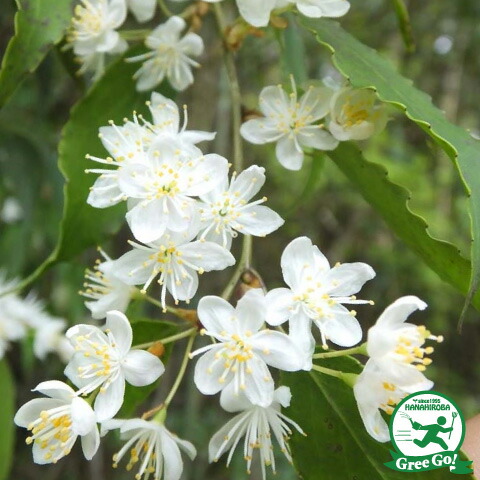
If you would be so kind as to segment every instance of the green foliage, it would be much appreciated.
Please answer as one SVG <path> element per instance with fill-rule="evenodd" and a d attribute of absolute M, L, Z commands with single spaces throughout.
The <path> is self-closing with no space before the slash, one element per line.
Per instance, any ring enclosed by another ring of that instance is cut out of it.
<path fill-rule="evenodd" d="M 98 131 L 101 126 L 107 125 L 111 119 L 120 125 L 124 117 L 131 117 L 133 110 L 141 111 L 145 108 L 146 95 L 137 93 L 132 78 L 137 66 L 127 63 L 122 59 L 113 64 L 110 68 L 78 104 L 73 107 L 68 123 L 64 127 L 59 147 L 59 167 L 66 181 L 64 189 L 64 210 L 57 247 L 50 256 L 23 284 L 28 285 L 48 268 L 58 262 L 70 259 L 82 252 L 87 248 L 101 243 L 118 229 L 124 220 L 124 209 L 122 205 L 105 209 L 96 209 L 86 203 L 90 188 L 96 179 L 96 175 L 86 174 L 84 169 L 95 168 L 96 163 L 85 158 L 86 153 L 104 158 L 107 154 L 98 137 Z"/>
<path fill-rule="evenodd" d="M 18 11 L 15 17 L 15 35 L 10 41 L 2 61 L 0 73 L 0 107 L 4 105 L 25 77 L 36 69 L 45 57 L 51 48 L 61 40 L 70 22 L 72 14 L 72 0 L 17 0 Z"/>
<path fill-rule="evenodd" d="M 13 457 L 15 433 L 15 427 L 12 420 L 15 410 L 15 394 L 13 381 L 9 367 L 5 359 L 0 362 L 0 390 L 2 397 L 2 401 L 0 411 L 0 424 L 2 431 L 0 438 L 0 480 L 5 480 L 9 477 L 9 473 Z"/>
<path fill-rule="evenodd" d="M 295 433 L 291 439 L 290 444 L 296 468 L 304 480 L 335 480 L 339 479 L 364 480 L 386 480 L 423 479 L 442 480 L 451 478 L 451 473 L 446 469 L 417 473 L 395 472 L 382 465 L 391 459 L 389 452 L 391 445 L 378 443 L 367 434 L 359 413 L 351 388 L 336 378 L 310 371 L 284 374 L 284 383 L 292 389 L 292 403 L 286 414 L 301 426 L 307 436 L 303 437 Z M 356 360 L 346 357 L 341 357 L 322 361 L 322 366 L 359 374 L 361 367 Z M 470 476 L 465 478 L 474 479 Z"/>
<path fill-rule="evenodd" d="M 133 346 L 161 339 L 174 335 L 180 331 L 180 325 L 171 322 L 147 320 L 141 320 L 131 321 L 133 333 Z M 134 387 L 127 383 L 126 387 L 124 403 L 120 411 L 117 415 L 118 418 L 125 418 L 130 417 L 135 414 L 136 408 L 143 404 L 150 394 L 157 389 L 161 378 L 152 384 L 142 387 Z M 161 358 L 162 362 L 167 363 L 172 349 L 172 344 L 167 344 L 165 349 L 165 353 Z"/>
<path fill-rule="evenodd" d="M 428 234 L 428 226 L 424 219 L 410 210 L 409 206 L 410 194 L 404 187 L 394 183 L 389 179 L 387 169 L 381 165 L 367 161 L 356 146 L 350 143 L 342 143 L 335 151 L 327 153 L 338 167 L 356 187 L 373 208 L 380 214 L 390 228 L 417 254 L 423 259 L 426 264 L 444 280 L 466 295 L 468 291 L 468 281 L 471 268 L 470 262 L 462 256 L 454 245 L 434 238 Z M 480 308 L 480 296 L 478 293 L 474 300 L 475 307 Z"/>
<path fill-rule="evenodd" d="M 472 274 L 468 297 L 474 294 L 480 280 L 480 163 L 478 159 L 479 142 L 463 129 L 447 121 L 443 112 L 433 105 L 429 96 L 413 86 L 412 82 L 399 74 L 389 62 L 384 59 L 375 51 L 366 46 L 345 31 L 335 22 L 323 19 L 318 21 L 302 21 L 303 25 L 314 33 L 319 41 L 332 51 L 334 63 L 344 76 L 348 78 L 352 85 L 357 88 L 370 88 L 375 90 L 382 101 L 393 105 L 401 110 L 413 121 L 417 124 L 441 146 L 453 161 L 458 170 L 470 196 L 470 203 L 472 222 Z"/>

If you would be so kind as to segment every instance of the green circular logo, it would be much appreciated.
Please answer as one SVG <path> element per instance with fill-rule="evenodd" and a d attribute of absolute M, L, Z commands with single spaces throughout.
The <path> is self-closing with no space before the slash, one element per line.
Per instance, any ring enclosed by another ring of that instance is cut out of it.
<path fill-rule="evenodd" d="M 391 441 L 397 451 L 407 457 L 420 457 L 445 452 L 455 452 L 461 447 L 465 434 L 465 422 L 462 414 L 455 402 L 443 394 L 433 391 L 423 391 L 409 395 L 398 404 L 393 413 L 389 425 Z"/>

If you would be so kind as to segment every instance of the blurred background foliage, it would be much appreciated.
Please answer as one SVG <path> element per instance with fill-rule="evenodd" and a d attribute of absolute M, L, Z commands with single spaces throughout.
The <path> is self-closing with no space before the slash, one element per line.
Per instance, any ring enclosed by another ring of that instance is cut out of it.
<path fill-rule="evenodd" d="M 248 163 L 266 166 L 268 204 L 286 218 L 286 226 L 267 238 L 254 241 L 255 266 L 270 289 L 282 285 L 279 259 L 284 246 L 298 235 L 309 235 L 332 262 L 365 261 L 377 270 L 377 278 L 362 290 L 362 297 L 375 300 L 375 306 L 359 309 L 359 319 L 367 329 L 387 305 L 402 295 L 415 294 L 429 303 L 429 310 L 414 317 L 436 333 L 445 335 L 446 341 L 437 347 L 428 375 L 435 381 L 436 389 L 455 398 L 468 418 L 480 411 L 480 365 L 478 361 L 479 313 L 470 308 L 461 336 L 456 329 L 464 298 L 443 282 L 394 237 L 331 161 L 320 157 L 308 160 L 300 173 L 289 172 L 278 165 L 272 148 L 246 145 Z M 56 148 L 71 107 L 85 92 L 85 83 L 74 76 L 71 58 L 57 49 L 51 52 L 36 73 L 25 81 L 0 113 L 0 264 L 11 277 L 25 277 L 48 256 L 55 244 L 62 212 L 63 179 L 56 166 Z M 445 111 L 449 120 L 480 136 L 480 124 L 478 95 L 480 27 L 480 5 L 476 0 L 419 2 L 408 0 L 416 51 L 408 54 L 401 36 L 392 4 L 389 0 L 352 1 L 352 10 L 341 22 L 347 31 L 390 58 L 404 75 L 413 79 L 416 86 L 432 95 L 434 103 Z M 367 159 L 387 166 L 392 179 L 412 191 L 411 208 L 426 219 L 434 236 L 453 242 L 466 255 L 469 248 L 469 221 L 464 189 L 449 159 L 419 128 L 393 110 L 387 129 L 361 146 Z M 217 139 L 204 149 L 230 157 L 231 142 L 228 86 L 214 24 L 207 18 L 201 32 L 208 45 L 194 87 L 177 100 L 189 106 L 190 128 L 218 131 Z M 171 428 L 200 447 L 198 461 L 186 467 L 185 478 L 200 479 L 246 478 L 243 459 L 237 454 L 228 472 L 222 464 L 209 466 L 205 447 L 211 434 L 223 423 L 216 399 L 199 396 L 190 377 L 168 416 Z M 111 456 L 119 444 L 114 439 L 103 444 L 93 462 L 86 463 L 78 450 L 57 465 L 41 467 L 31 463 L 31 448 L 24 445 L 24 432 L 18 431 L 15 464 L 10 477 L 27 480 L 41 476 L 46 480 L 114 479 L 133 478 L 133 474 L 110 469 Z M 47 301 L 50 312 L 67 319 L 70 324 L 90 321 L 78 291 L 82 284 L 84 269 L 92 264 L 97 253 L 92 249 L 68 264 L 58 265 L 33 285 L 34 290 Z M 237 58 L 246 108 L 255 108 L 259 91 L 264 86 L 286 80 L 277 37 L 284 34 L 270 32 L 262 38 L 248 38 Z M 45 362 L 33 361 L 29 340 L 11 349 L 7 355 L 16 379 L 18 406 L 32 397 L 30 391 L 39 381 L 61 377 L 63 367 L 54 356 Z M 311 79 L 336 75 L 330 63 L 330 54 L 305 34 L 305 50 Z M 13 33 L 14 1 L 3 0 L 0 12 L 0 53 Z M 199 295 L 219 293 L 230 272 L 204 276 Z M 114 257 L 126 251 L 127 228 L 103 247 Z M 147 405 L 158 403 L 171 380 L 167 374 Z M 296 478 L 292 469 L 281 466 L 277 479 Z M 158 311 L 145 312 L 141 306 L 133 305 L 132 315 L 151 313 L 157 319 Z M 174 348 L 171 363 L 179 362 Z M 79 158 L 89 152 L 78 152 Z"/>

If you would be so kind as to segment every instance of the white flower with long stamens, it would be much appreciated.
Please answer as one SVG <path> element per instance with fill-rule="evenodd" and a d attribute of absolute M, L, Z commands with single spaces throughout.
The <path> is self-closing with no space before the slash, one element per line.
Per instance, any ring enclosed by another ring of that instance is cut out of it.
<path fill-rule="evenodd" d="M 198 289 L 198 275 L 215 270 L 222 270 L 234 264 L 236 260 L 229 251 L 213 242 L 201 241 L 191 241 L 196 235 L 198 230 L 194 230 L 188 234 L 179 234 L 167 233 L 155 242 L 144 245 L 133 242 L 129 242 L 134 248 L 114 262 L 115 273 L 121 280 L 130 285 L 143 285 L 142 293 L 146 291 L 157 276 L 158 282 L 161 286 L 161 303 L 166 311 L 166 291 L 170 292 L 177 305 L 179 300 L 189 302 Z"/>
<path fill-rule="evenodd" d="M 15 416 L 14 421 L 18 426 L 26 428 L 31 432 L 31 436 L 27 438 L 26 443 L 33 444 L 33 456 L 35 463 L 42 464 L 56 463 L 60 459 L 69 454 L 79 435 L 80 436 L 84 455 L 87 460 L 91 460 L 98 449 L 100 440 L 94 411 L 86 401 L 76 396 L 74 390 L 64 383 L 59 381 L 47 381 L 39 384 L 34 390 L 40 392 L 49 397 L 34 399 L 28 402 L 19 409 Z"/>
<path fill-rule="evenodd" d="M 444 341 L 442 336 L 435 336 L 423 326 L 418 326 L 406 322 L 407 317 L 416 310 L 424 310 L 428 305 L 414 296 L 407 296 L 399 299 L 389 306 L 381 315 L 374 326 L 369 329 L 368 335 L 367 352 L 372 362 L 376 364 L 379 370 L 388 381 L 400 385 L 407 385 L 424 382 L 425 378 L 423 373 L 432 360 L 427 356 L 435 350 L 430 346 L 424 347 L 426 339 L 440 342 Z"/>
<path fill-rule="evenodd" d="M 183 470 L 183 463 L 181 455 L 182 449 L 192 461 L 197 455 L 195 447 L 189 442 L 181 439 L 167 430 L 165 426 L 154 419 L 150 421 L 139 419 L 119 420 L 115 419 L 102 423 L 102 433 L 111 430 L 119 429 L 121 438 L 126 442 L 119 452 L 113 456 L 113 465 L 115 469 L 128 452 L 130 456 L 126 469 L 129 471 L 136 468 L 137 472 L 135 476 L 135 480 L 179 480 Z"/>
<path fill-rule="evenodd" d="M 87 155 L 87 158 L 100 164 L 115 168 L 88 169 L 86 173 L 96 173 L 101 174 L 91 189 L 87 202 L 97 208 L 106 208 L 125 200 L 125 195 L 118 186 L 118 170 L 128 164 L 149 164 L 149 158 L 147 153 L 153 141 L 160 136 L 164 135 L 173 137 L 187 145 L 214 139 L 215 133 L 192 130 L 187 130 L 188 116 L 186 107 L 184 107 L 184 123 L 180 127 L 180 118 L 178 106 L 172 101 L 160 94 L 153 92 L 150 101 L 147 102 L 152 118 L 151 122 L 147 120 L 141 115 L 133 114 L 133 121 L 128 120 L 121 126 L 117 126 L 111 121 L 109 126 L 100 127 L 99 137 L 110 156 L 105 158 Z"/>
<path fill-rule="evenodd" d="M 134 290 L 131 285 L 127 284 L 115 276 L 114 262 L 103 250 L 99 249 L 100 252 L 105 261 L 98 260 L 93 270 L 87 269 L 85 276 L 87 282 L 84 284 L 85 290 L 80 292 L 81 295 L 92 300 L 85 302 L 86 307 L 90 310 L 94 319 L 104 319 L 108 311 L 114 310 L 125 312 L 131 300 Z"/>
<path fill-rule="evenodd" d="M 399 385 L 391 382 L 378 367 L 377 363 L 369 359 L 363 371 L 358 377 L 354 389 L 354 393 L 362 420 L 367 431 L 374 439 L 380 442 L 386 442 L 390 440 L 389 429 L 380 411 L 381 410 L 390 415 L 392 414 L 396 405 L 406 396 L 412 393 L 431 389 L 433 385 L 431 381 L 425 378 L 421 382 Z"/>
<path fill-rule="evenodd" d="M 271 325 L 277 326 L 289 320 L 289 334 L 305 354 L 304 370 L 309 370 L 312 366 L 312 356 L 315 346 L 315 340 L 311 332 L 312 322 L 320 329 L 322 345 L 326 349 L 328 340 L 342 347 L 350 347 L 361 341 L 362 330 L 353 310 L 349 311 L 344 304 L 361 304 L 373 302 L 358 299 L 354 296 L 362 287 L 365 282 L 374 278 L 375 273 L 371 267 L 364 263 L 354 263 L 338 264 L 331 268 L 327 259 L 307 237 L 299 237 L 291 242 L 285 249 L 281 258 L 281 263 L 284 280 L 290 288 L 278 288 L 271 291 L 266 296 L 268 308 L 266 320 Z"/>
<path fill-rule="evenodd" d="M 132 12 L 136 19 L 139 23 L 143 23 L 148 21 L 152 19 L 155 13 L 156 6 L 157 4 L 157 0 L 126 0 L 127 5 L 128 9 Z"/>
<path fill-rule="evenodd" d="M 201 65 L 190 57 L 198 57 L 203 53 L 204 45 L 202 38 L 192 31 L 181 37 L 182 32 L 186 26 L 185 20 L 177 16 L 172 16 L 163 24 L 153 30 L 146 39 L 145 45 L 152 51 L 127 59 L 131 62 L 144 61 L 142 67 L 135 73 L 134 78 L 137 82 L 137 90 L 142 91 L 150 90 L 161 83 L 166 77 L 174 90 L 183 91 L 195 81 L 191 69 Z"/>
<path fill-rule="evenodd" d="M 291 464 L 292 459 L 289 447 L 287 443 L 294 430 L 304 434 L 300 426 L 281 413 L 281 407 L 287 408 L 290 404 L 291 394 L 289 387 L 282 386 L 275 390 L 271 403 L 263 407 L 253 404 L 243 395 L 235 395 L 231 387 L 222 391 L 221 402 L 222 407 L 229 412 L 241 412 L 221 428 L 212 438 L 209 444 L 209 460 L 215 462 L 226 452 L 230 450 L 227 460 L 227 466 L 229 465 L 236 447 L 244 436 L 244 457 L 247 462 L 247 472 L 249 473 L 255 450 L 259 452 L 263 479 L 267 478 L 265 467 L 271 467 L 276 474 L 275 459 L 272 436 L 276 440 L 282 452 Z"/>
<path fill-rule="evenodd" d="M 161 237 L 167 229 L 174 232 L 183 232 L 190 228 L 198 213 L 197 201 L 193 198 L 210 192 L 220 183 L 228 171 L 229 165 L 227 159 L 215 154 L 203 155 L 198 148 L 191 146 L 187 149 L 182 142 L 171 137 L 161 136 L 151 145 L 148 154 L 149 164 L 128 164 L 118 171 L 118 185 L 128 199 L 132 201 L 126 217 L 133 234 L 137 240 L 147 243 L 154 241 Z"/>
<path fill-rule="evenodd" d="M 346 87 L 337 91 L 331 99 L 330 114 L 331 119 L 329 123 L 328 127 L 333 136 L 340 141 L 357 140 L 364 140 L 381 131 L 385 126 L 388 120 L 387 113 L 384 105 L 378 105 L 376 93 L 368 89 L 355 89 L 351 87 Z"/>
<path fill-rule="evenodd" d="M 96 79 L 104 72 L 106 54 L 118 54 L 124 52 L 127 48 L 127 43 L 116 30 L 125 21 L 127 13 L 125 0 L 82 0 L 82 3 L 75 8 L 75 16 L 72 20 L 72 27 L 67 37 L 68 41 L 71 45 L 75 54 L 82 64 L 80 72 L 93 71 Z"/>
<path fill-rule="evenodd" d="M 95 326 L 87 325 L 77 325 L 69 329 L 66 334 L 76 352 L 63 373 L 79 388 L 78 395 L 87 395 L 99 389 L 94 405 L 99 423 L 111 418 L 120 410 L 124 399 L 125 381 L 135 386 L 143 386 L 151 384 L 159 378 L 164 371 L 164 366 L 160 359 L 148 352 L 141 350 L 131 350 L 132 338 L 132 329 L 126 316 L 120 312 L 112 311 L 107 314 L 105 331 Z"/>
<path fill-rule="evenodd" d="M 328 18 L 337 18 L 346 14 L 350 8 L 350 3 L 346 0 L 278 0 L 277 3 L 276 8 L 282 8 L 290 4 L 295 4 L 300 13 L 308 17 L 315 18 L 327 17 Z"/>
<path fill-rule="evenodd" d="M 263 144 L 276 142 L 276 157 L 285 168 L 292 170 L 299 170 L 302 166 L 304 158 L 304 148 L 312 148 L 322 150 L 334 150 L 339 142 L 318 122 L 329 113 L 330 101 L 333 93 L 328 87 L 309 87 L 304 95 L 298 100 L 297 89 L 292 76 L 292 93 L 288 95 L 281 85 L 265 87 L 260 94 L 260 109 L 265 118 L 251 119 L 241 126 L 241 135 L 248 141 L 255 144 Z"/>
<path fill-rule="evenodd" d="M 194 379 L 198 389 L 204 394 L 211 395 L 218 393 L 232 383 L 234 391 L 238 394 L 242 391 L 253 404 L 267 407 L 271 404 L 274 387 L 274 383 L 267 365 L 286 371 L 296 371 L 301 368 L 303 359 L 294 342 L 285 334 L 263 328 L 266 314 L 265 294 L 259 289 L 254 289 L 247 292 L 238 302 L 236 309 L 220 297 L 210 296 L 204 297 L 200 300 L 197 311 L 201 323 L 204 327 L 203 334 L 213 337 L 217 342 L 192 352 L 191 356 L 203 354 L 196 364 Z"/>
<path fill-rule="evenodd" d="M 200 209 L 202 228 L 199 238 L 208 240 L 220 244 L 224 247 L 230 249 L 233 238 L 237 236 L 238 232 L 256 236 L 264 236 L 278 229 L 284 222 L 282 218 L 270 208 L 259 205 L 267 201 L 266 197 L 256 201 L 248 203 L 259 191 L 265 182 L 265 169 L 255 165 L 242 172 L 238 176 L 234 173 L 230 182 L 226 174 L 221 183 L 208 194 L 199 196 L 203 203 Z"/>

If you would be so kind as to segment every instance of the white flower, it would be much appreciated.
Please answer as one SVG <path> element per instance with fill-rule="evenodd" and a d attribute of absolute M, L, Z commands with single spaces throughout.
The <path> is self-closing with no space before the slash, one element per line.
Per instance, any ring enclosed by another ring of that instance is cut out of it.
<path fill-rule="evenodd" d="M 380 411 L 381 409 L 390 416 L 393 412 L 395 407 L 405 396 L 418 391 L 428 390 L 432 388 L 433 383 L 425 378 L 421 382 L 409 384 L 405 384 L 401 386 L 395 384 L 386 379 L 382 371 L 378 368 L 378 364 L 369 359 L 363 371 L 358 377 L 354 389 L 354 393 L 362 420 L 368 433 L 375 439 L 380 442 L 386 442 L 390 439 L 388 427 Z"/>
<path fill-rule="evenodd" d="M 340 17 L 346 14 L 350 8 L 350 3 L 346 0 L 278 0 L 276 8 L 280 8 L 286 6 L 288 3 L 295 4 L 300 12 L 305 16 L 315 18 L 326 17 L 335 18 Z"/>
<path fill-rule="evenodd" d="M 137 21 L 141 23 L 146 22 L 152 19 L 155 13 L 156 3 L 157 5 L 157 0 L 126 0 L 128 8 L 134 15 Z"/>
<path fill-rule="evenodd" d="M 143 292 L 145 292 L 156 277 L 159 276 L 158 283 L 162 286 L 161 293 L 162 306 L 166 309 L 166 291 L 168 290 L 175 300 L 176 304 L 181 300 L 189 302 L 198 289 L 198 275 L 212 270 L 222 270 L 235 263 L 235 259 L 229 251 L 212 242 L 200 241 L 190 242 L 197 233 L 194 229 L 193 233 L 179 234 L 167 233 L 155 242 L 144 245 L 133 242 L 129 242 L 134 248 L 115 261 L 115 272 L 120 279 L 129 285 L 143 285 Z"/>
<path fill-rule="evenodd" d="M 279 215 L 269 208 L 259 204 L 266 202 L 266 197 L 250 203 L 249 202 L 259 191 L 265 182 L 265 169 L 255 165 L 242 172 L 237 177 L 235 172 L 229 185 L 228 174 L 224 177 L 219 185 L 209 193 L 199 196 L 204 204 L 201 208 L 202 231 L 198 238 L 204 239 L 218 243 L 230 250 L 232 238 L 237 237 L 237 232 L 257 236 L 264 236 L 278 229 L 284 222 Z"/>
<path fill-rule="evenodd" d="M 170 480 L 179 480 L 183 470 L 183 463 L 180 450 L 184 451 L 192 461 L 196 456 L 196 449 L 190 442 L 180 439 L 169 431 L 164 425 L 154 420 L 150 421 L 140 419 L 118 420 L 114 419 L 102 424 L 102 431 L 119 429 L 121 437 L 126 442 L 119 452 L 113 455 L 114 469 L 129 451 L 130 458 L 126 468 L 129 471 L 138 465 L 138 470 L 135 479 Z"/>
<path fill-rule="evenodd" d="M 53 352 L 57 353 L 64 362 L 68 362 L 73 354 L 74 352 L 73 348 L 67 340 L 65 339 L 64 332 L 66 325 L 65 320 L 49 316 L 44 314 L 35 330 L 33 349 L 35 356 L 41 360 L 45 360 L 48 354 Z"/>
<path fill-rule="evenodd" d="M 215 133 L 187 130 L 188 117 L 186 107 L 184 107 L 184 120 L 183 125 L 180 129 L 180 117 L 178 108 L 174 102 L 160 94 L 153 92 L 150 101 L 147 102 L 153 121 L 149 122 L 141 115 L 133 114 L 133 121 L 127 120 L 123 126 L 118 126 L 111 122 L 109 126 L 100 127 L 99 136 L 103 145 L 111 156 L 103 158 L 87 155 L 87 159 L 119 169 L 128 164 L 149 163 L 148 151 L 153 141 L 158 137 L 163 135 L 176 137 L 177 140 L 186 144 L 195 144 L 207 140 L 211 140 L 215 137 Z M 104 208 L 112 206 L 125 199 L 125 195 L 118 186 L 118 170 L 108 169 L 90 169 L 86 172 L 101 174 L 91 189 L 87 202 L 97 208 Z"/>
<path fill-rule="evenodd" d="M 327 339 L 342 347 L 350 347 L 358 343 L 362 337 L 362 330 L 355 316 L 356 312 L 348 310 L 343 304 L 358 304 L 371 302 L 356 299 L 354 295 L 361 289 L 364 283 L 375 276 L 373 269 L 365 263 L 354 263 L 338 264 L 331 268 L 327 259 L 307 237 L 299 237 L 291 242 L 285 249 L 281 258 L 281 263 L 284 280 L 290 288 L 278 288 L 269 292 L 266 297 L 268 307 L 267 322 L 271 325 L 280 325 L 289 319 L 289 334 L 295 341 L 306 355 L 303 369 L 308 370 L 312 368 L 312 356 L 315 346 L 315 341 L 311 332 L 312 322 L 319 328 L 323 347 L 327 349 Z"/>
<path fill-rule="evenodd" d="M 125 313 L 132 296 L 133 288 L 125 283 L 116 276 L 114 269 L 115 263 L 111 259 L 102 249 L 99 250 L 105 261 L 103 262 L 97 261 L 94 271 L 87 269 L 85 277 L 87 281 L 84 285 L 85 290 L 80 292 L 80 294 L 92 300 L 85 302 L 86 307 L 91 311 L 93 319 L 104 319 L 108 311 L 115 310 Z"/>
<path fill-rule="evenodd" d="M 2 206 L 0 210 L 0 220 L 8 224 L 12 224 L 17 222 L 21 220 L 25 215 L 24 210 L 20 202 L 14 197 L 7 197 L 4 201 Z"/>
<path fill-rule="evenodd" d="M 241 412 L 221 428 L 212 438 L 209 444 L 209 461 L 217 462 L 220 456 L 229 450 L 231 450 L 227 460 L 227 467 L 240 440 L 244 437 L 244 457 L 247 462 L 247 471 L 250 475 L 250 469 L 255 450 L 259 452 L 262 470 L 262 476 L 264 480 L 266 476 L 265 467 L 270 465 L 275 475 L 276 471 L 272 437 L 275 438 L 282 452 L 291 463 L 292 461 L 290 450 L 287 442 L 294 429 L 303 434 L 302 430 L 297 424 L 281 413 L 281 407 L 289 407 L 291 398 L 289 387 L 282 386 L 275 390 L 271 403 L 263 407 L 253 404 L 243 395 L 235 395 L 231 388 L 223 390 L 221 397 L 221 404 L 224 409 L 230 412 Z"/>
<path fill-rule="evenodd" d="M 377 97 L 374 91 L 367 89 L 355 89 L 351 87 L 346 87 L 336 92 L 332 98 L 330 110 L 331 120 L 328 127 L 333 136 L 340 141 L 355 140 L 363 140 L 368 138 L 382 130 L 385 126 L 388 120 L 385 106 L 376 104 Z"/>
<path fill-rule="evenodd" d="M 248 141 L 255 144 L 263 144 L 276 142 L 276 157 L 285 168 L 292 170 L 299 170 L 303 165 L 305 147 L 323 150 L 334 150 L 339 142 L 317 122 L 329 113 L 330 100 L 333 92 L 328 87 L 309 87 L 306 93 L 298 100 L 297 95 L 297 90 L 292 76 L 292 92 L 289 96 L 280 85 L 266 87 L 261 91 L 259 107 L 265 118 L 249 120 L 241 126 L 241 134 Z"/>
<path fill-rule="evenodd" d="M 146 39 L 145 44 L 152 51 L 127 59 L 132 62 L 144 61 L 142 67 L 135 73 L 134 77 L 137 81 L 137 90 L 144 91 L 152 89 L 167 78 L 173 88 L 179 91 L 185 90 L 194 80 L 191 68 L 201 66 L 190 57 L 198 57 L 203 53 L 204 47 L 203 41 L 199 35 L 190 32 L 181 38 L 181 34 L 186 26 L 185 20 L 177 16 L 172 16 L 163 24 L 154 29 Z"/>
<path fill-rule="evenodd" d="M 81 436 L 82 447 L 85 458 L 89 460 L 93 457 L 97 450 L 100 442 L 96 421 L 95 413 L 86 401 L 76 396 L 75 392 L 65 383 L 58 381 L 47 381 L 39 384 L 34 390 L 50 397 L 34 399 L 28 402 L 19 409 L 15 416 L 14 420 L 17 425 L 26 428 L 31 431 L 31 436 L 27 438 L 26 443 L 33 444 L 33 456 L 35 463 L 42 464 L 55 463 L 60 459 L 69 454 L 78 436 Z"/>
<path fill-rule="evenodd" d="M 129 321 L 122 312 L 110 311 L 107 315 L 105 331 L 95 326 L 87 325 L 77 325 L 69 329 L 66 334 L 76 352 L 63 373 L 80 389 L 76 395 L 87 395 L 99 388 L 101 388 L 95 400 L 94 408 L 99 422 L 112 418 L 120 409 L 124 399 L 125 381 L 135 386 L 144 386 L 152 383 L 157 380 L 164 371 L 163 363 L 157 357 L 150 353 L 142 350 L 131 350 L 132 338 L 132 331 Z"/>
<path fill-rule="evenodd" d="M 72 20 L 72 27 L 67 39 L 72 46 L 75 53 L 83 64 L 80 73 L 87 71 L 93 71 L 96 79 L 103 73 L 106 53 L 113 54 L 121 53 L 127 49 L 127 43 L 120 36 L 116 29 L 122 25 L 127 15 L 125 0 L 81 0 L 82 4 L 75 7 L 75 16 Z"/>
<path fill-rule="evenodd" d="M 239 300 L 235 309 L 227 302 L 220 297 L 208 296 L 201 299 L 198 306 L 198 316 L 205 329 L 201 332 L 212 337 L 218 342 L 196 350 L 191 356 L 205 353 L 196 363 L 194 379 L 198 389 L 205 395 L 214 395 L 232 383 L 236 395 L 242 390 L 253 404 L 264 406 L 270 405 L 274 389 L 274 383 L 267 365 L 286 371 L 298 371 L 302 365 L 302 358 L 292 340 L 286 334 L 262 328 L 265 322 L 266 308 L 264 293 L 259 289 L 251 289 Z"/>
<path fill-rule="evenodd" d="M 131 200 L 126 218 L 136 240 L 147 243 L 159 239 L 168 230 L 175 232 L 184 232 L 192 226 L 198 215 L 198 204 L 194 197 L 208 193 L 216 187 L 227 173 L 229 168 L 227 159 L 215 154 L 203 155 L 198 148 L 191 146 L 187 149 L 181 142 L 174 138 L 161 136 L 151 146 L 148 153 L 149 163 L 146 165 L 141 163 L 125 165 L 118 173 L 118 184 L 123 193 Z"/>
<path fill-rule="evenodd" d="M 442 342 L 444 337 L 432 335 L 424 326 L 417 326 L 406 322 L 407 317 L 417 309 L 423 310 L 428 306 L 415 296 L 407 296 L 399 299 L 389 306 L 381 315 L 374 326 L 369 329 L 368 336 L 367 351 L 372 363 L 373 361 L 385 379 L 395 384 L 402 385 L 407 385 L 424 382 L 425 378 L 423 373 L 432 360 L 426 356 L 434 352 L 433 346 L 423 347 L 427 339 Z"/>
<path fill-rule="evenodd" d="M 276 0 L 236 0 L 237 5 L 241 15 L 247 22 L 256 27 L 266 27 L 269 23 L 270 15 L 276 4 Z M 209 3 L 217 3 L 222 0 L 204 0 Z M 174 0 L 177 1 L 184 1 L 182 0 Z"/>

